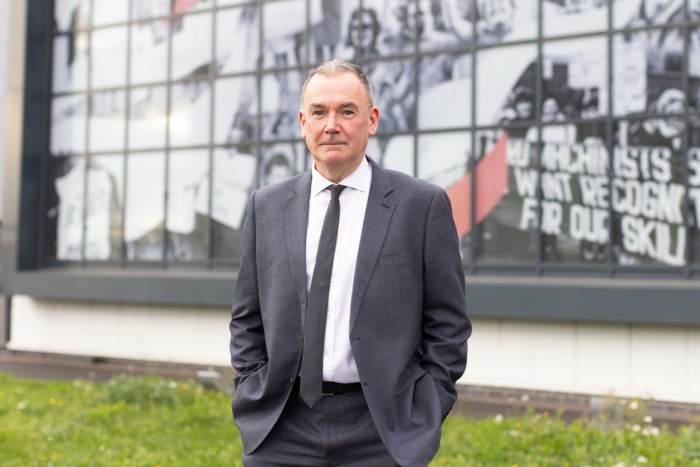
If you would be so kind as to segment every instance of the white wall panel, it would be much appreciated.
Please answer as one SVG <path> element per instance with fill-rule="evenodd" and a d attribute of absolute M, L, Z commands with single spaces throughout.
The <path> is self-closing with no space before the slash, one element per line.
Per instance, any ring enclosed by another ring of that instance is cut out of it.
<path fill-rule="evenodd" d="M 477 319 L 474 323 L 474 335 L 470 341 L 468 369 L 460 382 L 467 384 L 626 397 L 643 397 L 669 401 L 700 402 L 700 354 L 700 329 L 666 326 L 652 326 L 609 324 L 534 322 Z"/>
<path fill-rule="evenodd" d="M 228 331 L 229 311 L 209 308 L 196 309 L 192 308 L 134 306 L 114 304 L 62 303 L 36 300 L 25 296 L 13 296 L 10 349 L 18 350 L 155 361 L 228 366 L 230 361 L 228 350 L 229 335 Z"/>
<path fill-rule="evenodd" d="M 468 369 L 460 382 L 466 384 L 626 397 L 644 397 L 662 400 L 700 403 L 700 329 L 665 326 L 653 326 L 477 319 L 474 323 L 474 334 L 470 341 Z M 221 366 L 229 366 L 228 341 L 229 310 L 225 309 L 54 302 L 37 300 L 24 296 L 14 296 L 12 310 L 11 349 L 54 353 Z"/>

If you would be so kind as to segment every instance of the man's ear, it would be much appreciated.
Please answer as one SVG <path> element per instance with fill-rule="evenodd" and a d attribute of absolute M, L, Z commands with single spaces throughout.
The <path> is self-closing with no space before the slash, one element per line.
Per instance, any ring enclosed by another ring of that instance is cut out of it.
<path fill-rule="evenodd" d="M 377 131 L 380 118 L 380 111 L 377 107 L 373 107 L 370 112 L 370 116 L 369 135 L 371 136 L 375 135 Z"/>
<path fill-rule="evenodd" d="M 304 114 L 302 110 L 299 110 L 298 116 L 298 120 L 300 125 L 300 132 L 302 137 L 305 138 L 305 123 L 306 119 Z"/>

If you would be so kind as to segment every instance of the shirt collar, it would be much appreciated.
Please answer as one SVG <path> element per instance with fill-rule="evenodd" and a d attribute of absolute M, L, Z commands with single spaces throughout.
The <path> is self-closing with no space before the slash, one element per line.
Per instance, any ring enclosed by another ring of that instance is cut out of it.
<path fill-rule="evenodd" d="M 364 157 L 363 160 L 354 171 L 339 183 L 345 186 L 361 191 L 369 191 L 372 174 L 372 169 L 368 160 Z M 329 186 L 334 184 L 317 171 L 313 163 L 311 171 L 312 176 L 311 197 L 315 197 Z"/>

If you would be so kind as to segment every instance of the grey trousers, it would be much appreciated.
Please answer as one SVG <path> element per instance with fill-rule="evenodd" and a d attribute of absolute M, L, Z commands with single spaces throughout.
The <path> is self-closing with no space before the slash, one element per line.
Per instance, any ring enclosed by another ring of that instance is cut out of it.
<path fill-rule="evenodd" d="M 309 408 L 294 390 L 278 421 L 262 444 L 251 454 L 242 456 L 245 467 L 280 466 L 325 466 L 392 467 L 397 465 L 382 443 L 371 417 L 362 392 L 330 396 L 324 396 L 313 408 Z"/>

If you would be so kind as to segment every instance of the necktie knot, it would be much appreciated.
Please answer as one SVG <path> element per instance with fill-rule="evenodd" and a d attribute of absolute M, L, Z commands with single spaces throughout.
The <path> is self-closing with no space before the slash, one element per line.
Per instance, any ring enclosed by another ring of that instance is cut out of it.
<path fill-rule="evenodd" d="M 338 200 L 341 193 L 346 187 L 347 186 L 336 184 L 335 185 L 331 185 L 329 188 L 331 192 L 331 200 Z"/>

